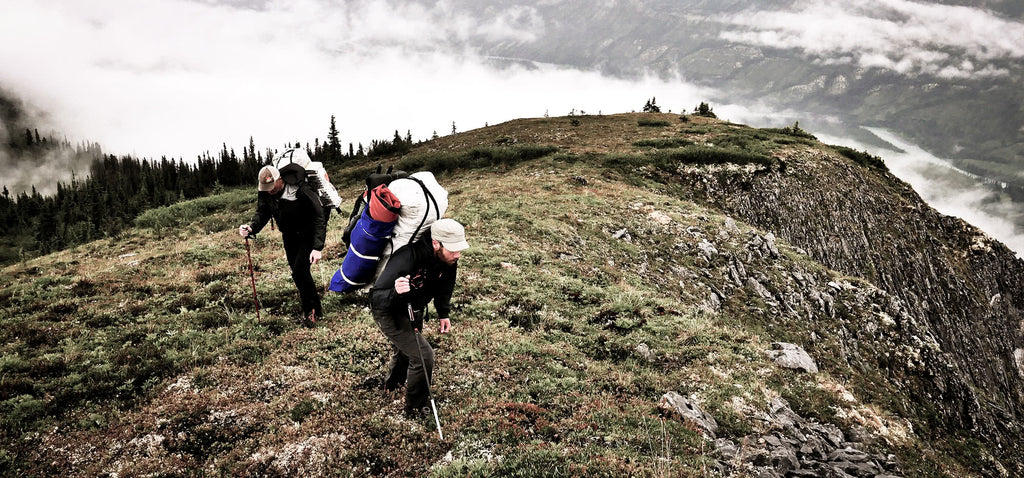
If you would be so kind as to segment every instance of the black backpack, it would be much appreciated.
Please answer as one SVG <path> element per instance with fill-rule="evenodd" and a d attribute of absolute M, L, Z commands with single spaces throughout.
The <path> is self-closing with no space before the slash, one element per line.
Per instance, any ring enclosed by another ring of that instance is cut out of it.
<path fill-rule="evenodd" d="M 291 163 L 279 169 L 280 176 L 286 185 L 299 186 L 303 184 L 307 181 L 306 169 L 296 163 Z"/>
<path fill-rule="evenodd" d="M 378 186 L 383 184 L 385 185 L 397 179 L 406 178 L 410 175 L 404 171 L 393 171 L 393 166 L 389 166 L 386 172 L 382 173 L 382 165 L 378 164 L 376 171 L 366 176 L 365 183 L 366 186 L 363 194 L 357 196 L 351 212 L 348 224 L 344 230 L 342 240 L 347 247 L 350 244 L 351 234 L 361 216 L 363 211 L 367 205 L 367 194 Z"/>

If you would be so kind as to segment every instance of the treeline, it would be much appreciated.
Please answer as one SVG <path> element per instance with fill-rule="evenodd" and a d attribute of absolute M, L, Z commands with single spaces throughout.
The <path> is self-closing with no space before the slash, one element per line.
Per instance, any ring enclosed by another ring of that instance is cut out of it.
<path fill-rule="evenodd" d="M 132 224 L 134 219 L 145 210 L 208 195 L 221 188 L 253 184 L 262 165 L 271 163 L 276 153 L 272 150 L 257 151 L 252 137 L 240 157 L 225 144 L 217 154 L 203 153 L 193 162 L 163 158 L 159 160 L 139 159 L 129 156 L 104 155 L 97 144 L 74 147 L 69 143 L 39 136 L 37 131 L 29 131 L 9 144 L 9 149 L 20 157 L 44 156 L 57 153 L 77 156 L 79 162 L 91 159 L 88 177 L 57 184 L 57 192 L 52 195 L 41 195 L 35 189 L 12 195 L 5 185 L 0 196 L 0 265 L 55 251 L 105 237 L 115 236 Z M 333 167 L 342 166 L 346 161 L 406 153 L 412 146 L 411 132 L 402 138 L 396 130 L 392 140 L 374 140 L 366 150 L 360 142 L 357 149 L 350 143 L 347 154 L 343 152 L 332 115 L 327 141 L 316 140 L 304 146 L 312 159 Z M 294 147 L 304 147 L 296 141 Z"/>
<path fill-rule="evenodd" d="M 262 154 L 246 148 L 241 159 L 226 148 L 217 155 L 202 154 L 194 164 L 163 158 L 159 160 L 138 159 L 129 156 L 101 155 L 94 158 L 86 178 L 72 180 L 69 184 L 59 183 L 55 194 L 43 196 L 34 189 L 12 196 L 5 186 L 0 200 L 0 262 L 9 263 L 24 257 L 47 253 L 104 237 L 116 235 L 131 224 L 135 217 L 146 209 L 169 205 L 181 200 L 205 196 L 217 188 L 243 184 L 244 178 L 255 178 L 264 158 Z"/>

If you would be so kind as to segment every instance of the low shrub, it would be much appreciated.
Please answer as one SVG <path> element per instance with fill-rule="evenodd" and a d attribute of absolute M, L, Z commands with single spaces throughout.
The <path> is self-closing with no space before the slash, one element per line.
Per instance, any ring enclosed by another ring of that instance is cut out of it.
<path fill-rule="evenodd" d="M 861 152 L 851 148 L 843 146 L 831 145 L 838 153 L 862 166 L 888 172 L 888 168 L 884 162 L 880 157 L 872 155 L 866 151 Z"/>
<path fill-rule="evenodd" d="M 303 399 L 290 410 L 290 417 L 292 421 L 301 423 L 308 416 L 316 410 L 315 403 L 309 399 Z"/>
<path fill-rule="evenodd" d="M 762 133 L 758 133 L 755 129 L 746 132 L 716 137 L 714 141 L 717 148 L 742 150 L 754 154 L 769 156 L 770 150 L 765 146 L 765 142 L 769 138 Z"/>
<path fill-rule="evenodd" d="M 781 128 L 762 128 L 761 131 L 779 134 L 812 140 L 818 140 L 815 136 L 804 130 L 799 127 L 799 122 L 795 122 L 792 126 Z"/>
<path fill-rule="evenodd" d="M 135 220 L 135 225 L 140 227 L 149 228 L 160 234 L 163 229 L 178 227 L 206 217 L 214 213 L 223 211 L 228 205 L 238 202 L 245 202 L 245 191 L 239 190 L 231 192 L 208 197 L 204 197 L 186 201 L 163 207 L 148 210 L 139 215 Z M 254 194 L 251 199 L 256 199 Z"/>
<path fill-rule="evenodd" d="M 650 139 L 637 141 L 633 143 L 633 146 L 640 147 L 650 147 L 659 149 L 676 148 L 690 146 L 696 144 L 692 141 L 684 138 L 660 138 L 658 139 Z"/>
<path fill-rule="evenodd" d="M 1 419 L 5 429 L 15 432 L 21 432 L 32 429 L 36 425 L 36 420 L 44 414 L 45 410 L 45 402 L 30 395 L 21 395 L 0 403 L 0 416 L 5 417 Z"/>
<path fill-rule="evenodd" d="M 643 127 L 667 127 L 671 125 L 670 121 L 663 120 L 641 119 L 638 122 L 638 126 Z"/>
<path fill-rule="evenodd" d="M 559 149 L 555 146 L 530 144 L 514 146 L 497 146 L 477 147 L 465 152 L 457 153 L 430 153 L 404 156 L 397 164 L 395 168 L 411 172 L 425 170 L 431 171 L 435 174 L 453 171 L 460 169 L 483 168 L 499 165 L 512 166 L 520 163 L 554 154 Z"/>

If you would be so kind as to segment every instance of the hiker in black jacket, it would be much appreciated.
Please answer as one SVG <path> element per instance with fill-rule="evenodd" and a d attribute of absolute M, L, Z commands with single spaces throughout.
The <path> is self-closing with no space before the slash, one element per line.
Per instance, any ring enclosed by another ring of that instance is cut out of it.
<path fill-rule="evenodd" d="M 273 216 L 280 229 L 293 280 L 300 294 L 304 325 L 310 326 L 323 316 L 323 312 L 319 292 L 310 271 L 310 265 L 318 262 L 325 244 L 326 228 L 325 216 L 318 196 L 305 181 L 305 170 L 297 164 L 290 164 L 279 171 L 272 166 L 264 166 L 259 174 L 257 209 L 250 224 L 238 226 L 241 237 L 249 237 L 259 232 Z"/>
<path fill-rule="evenodd" d="M 462 251 L 468 248 L 463 226 L 451 219 L 440 219 L 432 224 L 418 241 L 400 248 L 393 254 L 371 290 L 370 297 L 372 314 L 384 334 L 394 346 L 384 390 L 393 391 L 406 384 L 405 399 L 405 412 L 408 417 L 424 416 L 429 397 L 428 379 L 433 375 L 434 353 L 428 342 L 420 335 L 427 305 L 432 299 L 439 319 L 439 331 L 443 334 L 450 331 L 450 301 L 454 289 L 458 262 Z M 415 321 L 410 316 L 410 305 Z"/>

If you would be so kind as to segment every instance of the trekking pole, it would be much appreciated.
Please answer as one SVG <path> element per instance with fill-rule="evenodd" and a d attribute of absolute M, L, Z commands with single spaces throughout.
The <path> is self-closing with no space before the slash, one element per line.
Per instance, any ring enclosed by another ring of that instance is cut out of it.
<path fill-rule="evenodd" d="M 248 235 L 243 239 L 245 239 L 248 261 L 248 265 L 250 274 L 251 282 L 256 310 L 258 322 L 261 322 L 260 312 L 260 308 L 256 289 L 256 285 L 253 266 L 251 256 L 251 251 L 249 241 L 250 237 L 256 238 Z"/>
<path fill-rule="evenodd" d="M 427 386 L 427 391 L 440 440 L 444 441 L 442 430 L 436 405 L 431 390 L 430 384 L 431 378 L 426 369 L 422 348 L 420 341 L 422 337 L 418 328 L 414 326 L 414 330 L 417 335 L 417 345 L 420 355 L 421 363 L 424 367 L 424 372 L 426 376 Z M 411 303 L 407 305 L 410 320 L 415 325 L 415 318 Z"/>

